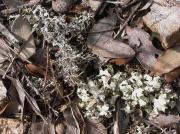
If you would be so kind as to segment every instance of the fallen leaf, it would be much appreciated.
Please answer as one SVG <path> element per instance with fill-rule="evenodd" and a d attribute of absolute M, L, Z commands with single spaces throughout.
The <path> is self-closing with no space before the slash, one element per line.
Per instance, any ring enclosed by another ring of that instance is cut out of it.
<path fill-rule="evenodd" d="M 143 18 L 144 23 L 151 29 L 151 31 L 158 33 L 161 41 L 162 42 L 162 46 L 166 49 L 171 47 L 175 45 L 180 42 L 180 16 L 179 11 L 180 13 L 180 7 L 176 2 L 175 0 L 168 1 L 166 0 L 155 0 L 152 5 L 150 9 L 152 10 L 146 15 Z"/>
<path fill-rule="evenodd" d="M 103 124 L 102 124 L 98 121 L 94 119 L 88 118 L 85 120 L 87 127 L 87 133 L 90 134 L 107 134 L 107 130 L 104 126 Z"/>
<path fill-rule="evenodd" d="M 123 64 L 128 62 L 133 58 L 135 54 L 134 50 L 124 43 L 113 39 L 112 37 L 113 31 L 112 29 L 114 28 L 116 22 L 115 18 L 114 20 L 111 16 L 108 16 L 99 21 L 98 23 L 94 25 L 91 32 L 92 32 L 92 34 L 89 34 L 87 41 L 88 46 L 92 51 L 92 53 L 96 54 L 102 61 L 107 62 L 107 61 L 114 62 L 118 64 Z M 104 30 L 111 30 L 107 32 L 93 33 L 94 31 L 101 31 Z"/>
<path fill-rule="evenodd" d="M 139 28 L 133 28 L 127 27 L 127 31 L 126 31 L 128 36 L 129 44 L 132 48 L 134 48 L 137 54 L 136 57 L 137 59 L 145 69 L 152 70 L 153 70 L 154 67 L 156 62 L 157 61 L 156 56 L 159 56 L 161 53 L 161 51 L 155 48 L 153 45 L 149 34 L 143 30 Z"/>
<path fill-rule="evenodd" d="M 172 126 L 174 124 L 179 124 L 180 120 L 180 116 L 178 114 L 177 116 L 173 115 L 167 115 L 169 116 L 163 115 L 159 115 L 159 116 L 152 119 L 152 120 L 154 123 L 158 123 L 161 127 L 165 127 Z"/>
<path fill-rule="evenodd" d="M 175 47 L 168 49 L 159 57 L 155 65 L 154 70 L 155 74 L 160 75 L 168 73 L 172 71 L 180 66 L 180 46 L 175 46 Z"/>
<path fill-rule="evenodd" d="M 27 19 L 26 19 L 21 16 L 17 17 L 14 21 L 12 25 L 12 29 L 11 27 L 12 32 L 16 35 L 18 40 L 22 41 L 23 45 L 22 46 L 21 45 L 22 49 L 20 53 L 20 57 L 21 56 L 26 59 L 30 58 L 35 52 L 36 50 L 35 42 L 34 41 L 34 37 L 32 33 L 32 29 L 30 24 Z"/>

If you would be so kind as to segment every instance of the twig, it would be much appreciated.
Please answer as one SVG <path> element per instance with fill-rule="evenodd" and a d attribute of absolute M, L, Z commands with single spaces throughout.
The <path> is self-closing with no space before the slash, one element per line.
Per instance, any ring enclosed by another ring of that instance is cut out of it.
<path fill-rule="evenodd" d="M 142 3 L 138 3 L 138 4 L 133 10 L 131 13 L 122 26 L 118 26 L 121 27 L 118 31 L 114 36 L 113 38 L 116 39 L 119 35 L 124 29 L 130 20 L 133 16 L 134 14 L 140 6 L 141 4 Z"/>

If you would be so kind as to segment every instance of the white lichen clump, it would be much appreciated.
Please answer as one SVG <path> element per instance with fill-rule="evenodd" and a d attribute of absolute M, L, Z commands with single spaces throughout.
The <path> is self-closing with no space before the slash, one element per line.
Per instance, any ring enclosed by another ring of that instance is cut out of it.
<path fill-rule="evenodd" d="M 115 75 L 112 70 L 113 69 L 106 69 L 104 70 L 100 70 L 99 76 L 98 78 L 94 80 L 89 80 L 88 84 L 84 83 L 79 84 L 79 87 L 77 93 L 81 100 L 82 101 L 78 104 L 85 109 L 85 112 L 86 116 L 90 116 L 98 118 L 102 116 L 110 117 L 111 113 L 114 109 L 114 101 L 117 96 L 121 96 L 121 98 L 125 100 L 126 106 L 124 109 L 127 113 L 131 113 L 134 112 L 136 106 L 138 106 L 142 108 L 152 115 L 156 115 L 160 112 L 165 112 L 168 106 L 172 107 L 176 96 L 169 87 L 162 87 L 162 82 L 158 76 L 152 77 L 150 75 L 146 74 L 142 74 L 135 72 L 131 72 L 133 73 L 129 74 L 125 72 L 117 72 Z"/>

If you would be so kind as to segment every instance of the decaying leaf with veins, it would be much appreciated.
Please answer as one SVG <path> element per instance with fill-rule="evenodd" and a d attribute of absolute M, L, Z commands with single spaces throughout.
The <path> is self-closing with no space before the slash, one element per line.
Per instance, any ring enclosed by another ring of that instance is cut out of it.
<path fill-rule="evenodd" d="M 127 27 L 127 32 L 129 43 L 130 46 L 135 49 L 137 53 L 136 57 L 141 64 L 142 64 L 145 69 L 151 70 L 154 68 L 157 58 L 156 60 L 156 56 L 159 56 L 161 53 L 161 51 L 157 49 L 153 46 L 152 41 L 150 39 L 150 35 L 146 32 L 143 30 L 139 28 L 133 28 Z"/>
<path fill-rule="evenodd" d="M 178 71 L 177 69 L 180 67 L 180 46 L 175 46 L 175 47 L 168 49 L 159 57 L 155 65 L 154 70 L 155 74 L 159 75 L 166 74 L 174 70 L 175 68 Z"/>
<path fill-rule="evenodd" d="M 26 59 L 30 58 L 35 52 L 36 50 L 36 48 L 33 35 L 32 34 L 32 29 L 30 24 L 27 19 L 26 19 L 21 16 L 20 16 L 16 18 L 13 23 L 12 26 L 11 31 L 12 29 L 12 31 L 23 44 L 21 47 L 22 47 L 22 49 L 20 55 L 21 56 Z"/>
<path fill-rule="evenodd" d="M 88 37 L 87 43 L 89 48 L 91 49 L 93 53 L 97 55 L 101 60 L 107 62 L 107 61 L 112 62 L 119 64 L 124 64 L 128 62 L 133 58 L 135 54 L 134 50 L 124 43 L 113 39 L 112 36 L 113 32 L 112 30 L 108 32 L 94 33 L 90 34 Z M 106 17 L 101 20 L 96 24 L 94 26 L 92 29 L 92 33 L 94 31 L 99 31 L 106 30 L 114 28 L 116 22 L 117 21 L 112 18 L 114 17 L 108 16 L 110 17 Z"/>

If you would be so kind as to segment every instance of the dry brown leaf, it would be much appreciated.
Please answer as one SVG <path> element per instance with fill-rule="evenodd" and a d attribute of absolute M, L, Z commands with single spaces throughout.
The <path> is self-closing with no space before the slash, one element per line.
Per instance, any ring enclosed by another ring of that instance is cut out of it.
<path fill-rule="evenodd" d="M 162 45 L 165 49 L 173 46 L 180 42 L 180 7 L 175 1 L 175 0 L 168 1 L 166 0 L 155 0 L 153 3 L 152 7 L 151 5 L 151 10 L 148 14 L 143 17 L 143 19 L 145 23 L 152 31 L 157 33 L 159 34 Z"/>
<path fill-rule="evenodd" d="M 23 132 L 23 123 L 16 119 L 2 118 L 0 118 L 0 130 L 1 134 L 22 134 Z"/>
<path fill-rule="evenodd" d="M 86 118 L 87 132 L 89 134 L 107 134 L 107 130 L 104 126 L 103 124 L 102 124 L 98 121 L 97 120 L 88 118 L 87 120 Z"/>
<path fill-rule="evenodd" d="M 169 116 L 163 115 L 159 115 L 159 116 L 152 119 L 153 122 L 156 123 L 157 123 L 162 127 L 172 126 L 174 124 L 179 124 L 180 120 L 180 116 L 178 114 L 177 116 L 173 115 L 167 115 Z"/>
<path fill-rule="evenodd" d="M 12 32 L 16 35 L 19 40 L 23 42 L 21 54 L 20 52 L 20 56 L 21 56 L 26 59 L 30 58 L 35 52 L 36 50 L 36 48 L 34 40 L 34 36 L 32 34 L 32 29 L 30 24 L 27 19 L 26 19 L 21 16 L 17 17 L 14 21 L 12 25 L 12 29 L 11 27 Z"/>
<path fill-rule="evenodd" d="M 168 73 L 172 71 L 180 66 L 180 46 L 175 46 L 175 47 L 168 49 L 159 57 L 155 65 L 154 70 L 155 74 L 160 75 Z"/>
<path fill-rule="evenodd" d="M 122 64 L 126 63 L 133 58 L 135 54 L 134 50 L 124 43 L 116 40 L 113 40 L 112 36 L 113 32 L 112 30 L 108 32 L 94 33 L 92 32 L 95 31 L 99 31 L 106 30 L 114 28 L 116 21 L 113 17 L 109 16 L 110 17 L 106 17 L 101 20 L 96 24 L 93 27 L 91 32 L 93 33 L 89 35 L 87 41 L 88 46 L 92 51 L 95 54 L 103 61 L 106 62 L 112 59 L 112 62 Z M 118 60 L 117 62 L 115 61 Z"/>
<path fill-rule="evenodd" d="M 159 56 L 161 53 L 162 52 L 154 47 L 150 38 L 150 35 L 146 32 L 143 30 L 139 28 L 133 28 L 127 27 L 127 33 L 129 41 L 129 45 L 136 50 L 137 54 L 136 56 L 137 60 L 141 63 L 144 68 L 149 70 L 153 70 L 154 67 L 156 62 L 157 61 L 156 56 Z"/>

